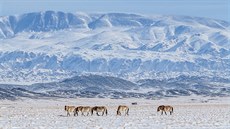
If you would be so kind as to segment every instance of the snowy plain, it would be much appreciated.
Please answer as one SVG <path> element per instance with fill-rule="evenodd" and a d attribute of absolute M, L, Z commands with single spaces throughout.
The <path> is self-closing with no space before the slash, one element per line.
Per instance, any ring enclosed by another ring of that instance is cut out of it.
<path fill-rule="evenodd" d="M 166 129 L 170 128 L 177 129 L 198 129 L 202 128 L 211 129 L 230 129 L 230 98 L 226 97 L 214 97 L 216 98 L 189 96 L 191 97 L 168 98 L 157 100 L 135 99 L 106 99 L 94 98 L 50 99 L 22 99 L 14 101 L 4 100 L 0 101 L 0 129 Z M 73 114 L 69 117 L 66 116 L 66 112 L 64 110 L 64 105 L 72 105 L 76 106 L 83 105 L 91 106 L 100 105 L 105 105 L 108 109 L 108 116 L 96 116 L 95 114 L 92 116 L 73 116 Z M 173 115 L 162 115 L 156 111 L 158 106 L 162 104 L 174 106 L 174 111 Z M 129 116 L 116 116 L 117 105 L 128 105 L 130 109 Z M 137 102 L 137 105 L 131 105 L 132 102 Z"/>
<path fill-rule="evenodd" d="M 136 82 L 140 79 L 166 79 L 175 78 L 181 75 L 186 75 L 193 79 L 191 87 L 188 91 L 184 91 L 183 85 L 176 85 L 175 90 L 168 92 L 162 89 L 162 95 L 175 95 L 186 94 L 190 95 L 199 94 L 213 96 L 213 93 L 220 92 L 219 96 L 229 94 L 230 55 L 229 34 L 230 23 L 212 19 L 181 16 L 145 16 L 133 14 L 114 13 L 102 14 L 80 14 L 49 11 L 44 12 L 38 12 L 19 15 L 0 17 L 0 83 L 5 84 L 27 84 L 51 82 L 59 81 L 77 75 L 82 75 L 90 73 L 102 75 L 110 75 L 132 81 Z M 13 101 L 5 100 L 0 100 L 0 129 L 102 129 L 115 129 L 119 128 L 142 129 L 157 129 L 172 128 L 176 129 L 185 128 L 191 129 L 210 128 L 230 129 L 230 97 L 216 97 L 190 96 L 184 97 L 156 100 L 134 99 L 101 99 L 97 98 L 53 99 L 49 98 L 45 99 L 30 99 L 26 98 Z M 108 107 L 109 112 L 108 116 L 73 116 L 67 117 L 64 109 L 64 105 L 72 105 L 76 106 L 83 105 L 91 106 L 102 105 Z M 0 92 L 4 99 L 11 96 L 27 95 L 31 96 L 36 95 L 24 89 L 17 88 L 7 89 L 2 88 Z M 174 106 L 174 114 L 166 116 L 156 112 L 156 107 L 163 104 Z M 116 107 L 121 104 L 130 106 L 130 116 L 116 116 Z M 194 83 L 194 76 L 197 77 L 207 76 L 213 79 L 208 88 L 202 83 Z M 144 93 L 146 89 L 140 87 L 139 93 Z M 155 88 L 147 87 L 151 91 L 155 91 Z M 51 85 L 55 90 L 57 90 L 56 85 Z M 132 102 L 137 102 L 137 105 L 131 105 Z M 216 90 L 214 86 L 218 86 L 220 90 Z M 150 81 L 150 85 L 157 80 Z M 71 87 L 75 90 L 79 88 Z M 68 93 L 68 91 L 63 91 L 63 93 Z"/>

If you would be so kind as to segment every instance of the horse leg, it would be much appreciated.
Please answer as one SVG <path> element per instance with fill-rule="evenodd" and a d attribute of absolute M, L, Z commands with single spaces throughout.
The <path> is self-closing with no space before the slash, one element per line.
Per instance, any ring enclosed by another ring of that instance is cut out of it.
<path fill-rule="evenodd" d="M 78 111 L 76 110 L 74 110 L 74 116 L 76 116 L 76 113 L 78 117 Z"/>
<path fill-rule="evenodd" d="M 118 113 L 119 117 L 121 114 L 119 110 Z"/>
<path fill-rule="evenodd" d="M 165 115 L 167 115 L 166 111 L 164 111 L 165 113 Z"/>
<path fill-rule="evenodd" d="M 163 115 L 163 111 L 162 109 L 161 115 Z"/>
<path fill-rule="evenodd" d="M 120 112 L 118 110 L 117 115 L 120 115 Z"/>
<path fill-rule="evenodd" d="M 104 114 L 104 110 L 102 113 L 102 117 Z"/>
<path fill-rule="evenodd" d="M 67 110 L 67 116 L 70 116 L 70 114 Z"/>

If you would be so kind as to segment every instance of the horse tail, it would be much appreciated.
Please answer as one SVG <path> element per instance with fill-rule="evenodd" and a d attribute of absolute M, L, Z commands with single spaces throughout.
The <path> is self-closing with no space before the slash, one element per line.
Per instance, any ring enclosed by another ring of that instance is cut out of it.
<path fill-rule="evenodd" d="M 105 112 L 107 116 L 108 113 L 107 108 L 105 108 Z"/>
<path fill-rule="evenodd" d="M 93 108 L 91 108 L 91 115 L 93 115 Z"/>
<path fill-rule="evenodd" d="M 173 112 L 173 106 L 172 108 L 172 114 Z"/>
<path fill-rule="evenodd" d="M 117 115 L 119 115 L 119 106 L 117 110 Z"/>

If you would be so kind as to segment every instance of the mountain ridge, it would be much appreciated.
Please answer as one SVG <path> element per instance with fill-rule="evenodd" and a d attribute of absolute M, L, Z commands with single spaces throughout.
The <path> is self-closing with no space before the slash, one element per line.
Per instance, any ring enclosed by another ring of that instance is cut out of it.
<path fill-rule="evenodd" d="M 1 41 L 0 54 L 0 71 L 2 75 L 0 78 L 1 83 L 11 82 L 26 83 L 50 82 L 86 73 L 118 76 L 128 80 L 153 79 L 160 75 L 163 78 L 168 76 L 189 75 L 187 74 L 195 75 L 204 74 L 215 77 L 228 77 L 230 74 L 230 46 L 229 23 L 225 21 L 203 18 L 184 16 L 161 16 L 163 15 L 151 16 L 122 13 L 87 14 L 85 13 L 69 13 L 50 11 L 30 13 L 14 16 L 10 16 L 0 17 L 0 37 Z"/>
<path fill-rule="evenodd" d="M 148 16 L 145 16 L 140 14 L 114 13 L 107 13 L 89 14 L 89 15 L 82 13 L 67 13 L 60 11 L 56 11 L 48 10 L 50 11 L 36 12 L 28 13 L 19 15 L 1 16 L 0 18 L 1 26 L 1 30 L 4 30 L 4 26 L 8 27 L 9 28 L 5 30 L 11 29 L 12 30 L 6 33 L 14 32 L 14 34 L 16 34 L 23 31 L 48 31 L 65 29 L 73 27 L 73 28 L 84 27 L 93 29 L 96 28 L 92 26 L 100 27 L 100 25 L 96 25 L 101 23 L 102 24 L 104 20 L 112 20 L 107 24 L 110 24 L 114 26 L 120 26 L 118 25 L 127 26 L 137 26 L 141 25 L 148 26 L 161 26 L 163 22 L 164 24 L 162 25 L 168 24 L 161 20 L 165 20 L 166 18 L 170 18 L 177 21 L 181 22 L 187 22 L 193 24 L 194 20 L 199 23 L 210 27 L 223 28 L 228 28 L 230 25 L 227 21 L 220 20 L 216 20 L 209 18 L 196 17 L 184 16 L 158 15 L 158 17 L 154 16 L 152 17 L 160 18 L 160 20 L 155 19 L 155 20 Z M 204 23 L 204 20 L 208 20 L 207 19 L 211 22 Z M 128 20 L 130 22 L 124 22 L 123 24 L 122 20 Z M 117 18 L 118 16 L 121 20 L 113 20 Z M 133 25 L 132 23 L 132 19 L 135 19 L 134 23 Z M 86 27 L 82 25 L 87 24 Z M 0 36 L 3 37 L 3 35 Z"/>
<path fill-rule="evenodd" d="M 82 75 L 66 79 L 58 82 L 44 83 L 40 83 L 29 85 L 12 85 L 0 84 L 0 99 L 5 99 L 14 100 L 24 98 L 40 99 L 55 98 L 77 98 L 81 97 L 86 98 L 110 98 L 114 99 L 125 98 L 136 98 L 155 99 L 159 99 L 168 97 L 191 96 L 225 97 L 229 97 L 230 89 L 229 85 L 230 79 L 216 78 L 210 78 L 205 76 L 201 77 L 193 76 L 186 76 L 182 75 L 175 78 L 171 78 L 162 80 L 154 79 L 148 79 L 140 80 L 133 82 L 119 78 L 115 77 L 108 76 L 90 75 Z"/>

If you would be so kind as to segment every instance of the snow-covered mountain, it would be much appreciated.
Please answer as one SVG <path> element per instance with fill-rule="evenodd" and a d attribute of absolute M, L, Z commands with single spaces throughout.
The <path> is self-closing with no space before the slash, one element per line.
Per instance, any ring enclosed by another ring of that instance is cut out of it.
<path fill-rule="evenodd" d="M 48 11 L 44 12 L 38 12 L 19 15 L 0 17 L 0 83 L 29 83 L 42 82 L 59 81 L 72 76 L 91 73 L 91 74 L 110 75 L 124 78 L 129 80 L 133 80 L 157 78 L 169 78 L 174 76 L 185 75 L 220 77 L 228 78 L 230 74 L 230 23 L 224 21 L 205 18 L 182 16 L 147 16 L 135 14 L 117 13 L 94 14 L 76 13 L 67 13 L 61 12 Z"/>

